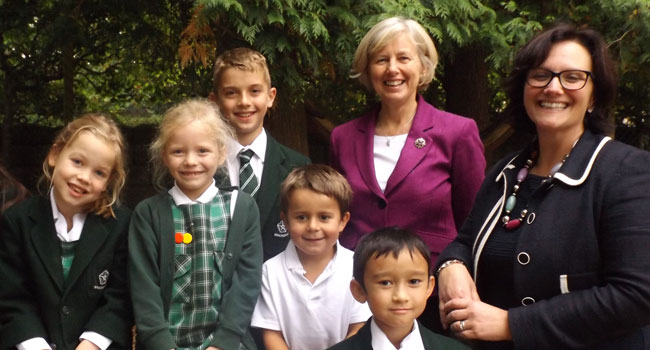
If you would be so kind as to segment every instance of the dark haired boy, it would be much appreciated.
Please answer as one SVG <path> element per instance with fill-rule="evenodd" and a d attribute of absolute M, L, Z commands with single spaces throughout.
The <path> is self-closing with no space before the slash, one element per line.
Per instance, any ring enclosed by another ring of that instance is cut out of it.
<path fill-rule="evenodd" d="M 372 349 L 376 350 L 397 349 L 420 350 L 439 349 L 452 350 L 469 349 L 457 341 L 432 332 L 421 325 L 415 320 L 424 310 L 427 300 L 434 288 L 435 280 L 430 271 L 431 266 L 430 251 L 421 238 L 409 231 L 397 228 L 383 228 L 364 236 L 359 242 L 354 252 L 353 273 L 354 278 L 349 285 L 355 299 L 361 302 L 367 302 L 373 315 L 355 335 L 329 348 L 331 350 L 347 350 Z"/>

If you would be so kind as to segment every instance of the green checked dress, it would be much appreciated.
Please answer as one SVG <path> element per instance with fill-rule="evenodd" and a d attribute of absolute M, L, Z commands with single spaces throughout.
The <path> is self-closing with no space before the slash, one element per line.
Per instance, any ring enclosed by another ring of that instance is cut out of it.
<path fill-rule="evenodd" d="M 169 313 L 170 330 L 179 349 L 203 350 L 208 347 L 213 338 L 222 298 L 222 265 L 230 220 L 229 212 L 231 197 L 231 192 L 219 192 L 210 203 L 201 203 L 182 205 L 172 205 L 172 210 L 175 232 L 183 234 L 188 233 L 193 236 L 190 243 L 175 243 L 175 263 L 174 278 L 171 303 Z"/>

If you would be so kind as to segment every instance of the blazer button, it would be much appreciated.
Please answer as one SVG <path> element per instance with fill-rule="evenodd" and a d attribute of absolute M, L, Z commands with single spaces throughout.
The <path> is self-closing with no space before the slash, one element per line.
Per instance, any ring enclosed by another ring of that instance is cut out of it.
<path fill-rule="evenodd" d="M 61 312 L 65 315 L 69 315 L 71 312 L 69 307 L 67 306 L 63 306 L 61 310 Z"/>
<path fill-rule="evenodd" d="M 378 206 L 380 209 L 384 209 L 387 205 L 386 201 L 380 198 L 378 201 Z"/>
<path fill-rule="evenodd" d="M 535 299 L 531 297 L 524 297 L 523 299 L 522 297 L 521 303 L 523 306 L 527 306 L 532 304 L 535 303 Z"/>
<path fill-rule="evenodd" d="M 530 261 L 531 260 L 529 254 L 528 254 L 525 252 L 520 252 L 517 256 L 517 261 L 522 265 L 527 265 Z"/>
<path fill-rule="evenodd" d="M 228 260 L 232 260 L 233 256 L 233 255 L 232 253 L 228 253 L 226 256 L 226 257 Z"/>

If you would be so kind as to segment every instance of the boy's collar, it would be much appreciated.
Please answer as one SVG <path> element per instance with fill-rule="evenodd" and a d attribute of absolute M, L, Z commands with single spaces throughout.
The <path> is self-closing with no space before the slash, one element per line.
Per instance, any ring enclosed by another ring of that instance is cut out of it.
<path fill-rule="evenodd" d="M 295 244 L 290 240 L 285 251 L 286 264 L 289 270 L 299 271 L 303 274 L 305 271 L 299 258 Z M 333 257 L 330 259 L 330 263 L 328 265 L 322 273 L 325 273 L 330 267 L 335 266 L 337 259 L 338 253 L 342 248 L 338 240 L 337 240 Z"/>
<path fill-rule="evenodd" d="M 266 148 L 268 137 L 263 127 L 260 133 L 253 141 L 250 145 L 244 146 L 239 143 L 236 139 L 231 140 L 228 145 L 228 158 L 232 159 L 236 159 L 239 153 L 243 149 L 251 149 L 263 162 L 265 158 Z"/>
<path fill-rule="evenodd" d="M 385 334 L 376 323 L 373 315 L 370 323 L 370 327 L 372 343 L 372 350 L 394 350 L 396 349 Z M 414 319 L 413 324 L 413 329 L 402 341 L 399 349 L 420 350 L 424 350 L 424 346 L 417 322 Z"/>

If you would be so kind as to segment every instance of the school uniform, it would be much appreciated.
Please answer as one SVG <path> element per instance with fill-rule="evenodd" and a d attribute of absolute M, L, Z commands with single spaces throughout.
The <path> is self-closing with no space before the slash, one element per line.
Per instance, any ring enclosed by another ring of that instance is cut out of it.
<path fill-rule="evenodd" d="M 289 239 L 289 234 L 284 224 L 280 218 L 280 186 L 282 182 L 293 169 L 310 163 L 309 158 L 281 144 L 264 130 L 253 142 L 250 147 L 255 151 L 255 146 L 261 149 L 255 154 L 263 153 L 263 160 L 260 167 L 261 172 L 254 172 L 259 179 L 261 175 L 260 188 L 254 197 L 260 212 L 260 223 L 263 249 L 264 253 L 263 257 L 265 261 L 285 250 Z M 227 166 L 229 170 L 229 179 L 220 178 L 217 174 L 217 183 L 223 185 L 227 181 L 233 185 L 239 185 L 239 168 L 240 164 L 237 155 L 243 147 L 234 141 L 229 147 L 227 161 Z"/>
<path fill-rule="evenodd" d="M 373 350 L 373 333 L 378 334 L 382 331 L 373 324 L 371 317 L 360 330 L 355 335 L 329 348 L 329 350 Z M 421 338 L 421 344 L 425 350 L 467 350 L 470 348 L 455 340 L 438 334 L 429 330 L 417 322 L 417 329 Z M 402 349 L 417 349 L 406 345 L 402 342 Z M 416 339 L 411 339 L 409 344 L 420 344 Z M 376 329 L 373 332 L 372 327 Z"/>
<path fill-rule="evenodd" d="M 145 349 L 159 350 L 177 348 L 177 332 L 169 325 L 174 321 L 179 292 L 177 283 L 180 275 L 185 273 L 181 267 L 187 265 L 179 263 L 178 245 L 175 241 L 175 224 L 174 201 L 169 193 L 165 192 L 149 198 L 137 205 L 130 227 L 129 246 L 131 289 L 139 344 Z M 259 220 L 257 207 L 251 197 L 238 191 L 227 229 L 227 239 L 222 249 L 215 250 L 215 273 L 219 275 L 221 288 L 212 289 L 221 295 L 215 299 L 221 301 L 216 307 L 218 314 L 211 333 L 210 345 L 226 350 L 239 349 L 241 343 L 248 349 L 255 349 L 249 330 L 250 319 L 260 290 L 262 259 L 262 250 L 259 232 Z M 190 261 L 190 266 L 197 261 Z"/>
<path fill-rule="evenodd" d="M 353 252 L 343 247 L 337 242 L 334 256 L 312 284 L 304 275 L 305 270 L 300 261 L 296 247 L 291 240 L 285 251 L 268 260 L 263 266 L 262 289 L 251 322 L 251 326 L 271 330 L 281 331 L 286 344 L 292 349 L 299 350 L 324 349 L 346 338 L 350 325 L 365 322 L 371 315 L 368 305 L 355 300 L 349 288 L 353 267 Z"/>
<path fill-rule="evenodd" d="M 117 218 L 105 218 L 89 213 L 86 218 L 81 235 L 74 249 L 74 257 L 66 279 L 62 263 L 62 245 L 57 237 L 51 203 L 48 198 L 36 196 L 19 203 L 5 211 L 0 226 L 0 239 L 3 245 L 0 251 L 0 329 L 0 349 L 9 349 L 26 340 L 34 338 L 44 338 L 54 350 L 75 349 L 79 342 L 79 336 L 85 332 L 94 332 L 113 341 L 108 349 L 129 349 L 132 320 L 126 276 L 127 242 L 127 233 L 131 212 L 125 208 L 114 208 Z"/>

